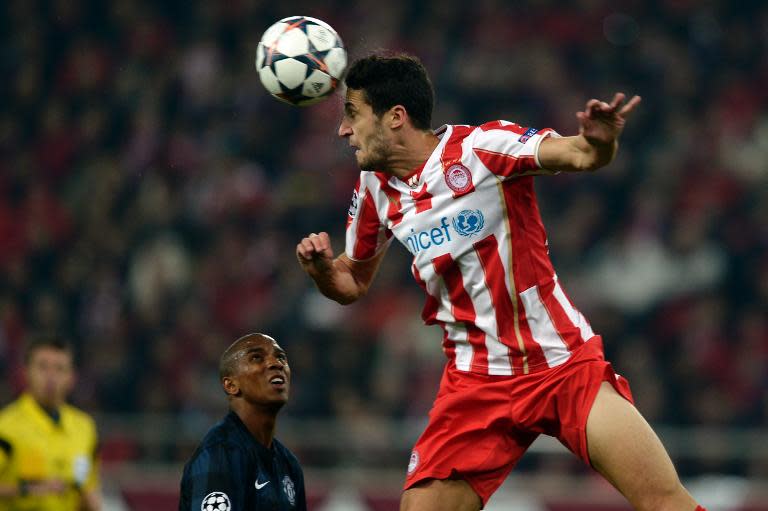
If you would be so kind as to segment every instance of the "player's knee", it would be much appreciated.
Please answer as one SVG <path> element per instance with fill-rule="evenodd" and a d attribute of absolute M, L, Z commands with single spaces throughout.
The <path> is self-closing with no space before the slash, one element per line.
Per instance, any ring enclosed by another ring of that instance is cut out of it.
<path fill-rule="evenodd" d="M 632 501 L 633 506 L 638 511 L 693 511 L 695 504 L 691 497 L 679 481 L 675 481 L 655 488 L 650 488 L 635 497 Z"/>

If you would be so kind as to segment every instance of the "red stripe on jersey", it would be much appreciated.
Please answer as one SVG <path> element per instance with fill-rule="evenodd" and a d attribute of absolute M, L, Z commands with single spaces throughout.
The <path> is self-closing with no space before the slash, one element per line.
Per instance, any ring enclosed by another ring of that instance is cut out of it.
<path fill-rule="evenodd" d="M 556 282 L 554 279 L 543 283 L 539 287 L 539 293 L 541 300 L 548 312 L 557 332 L 570 351 L 572 351 L 589 339 L 582 339 L 581 330 L 573 323 L 554 295 L 554 290 Z"/>
<path fill-rule="evenodd" d="M 380 224 L 375 205 L 372 195 L 367 190 L 359 208 L 357 214 L 357 221 L 355 237 L 355 243 L 352 256 L 354 259 L 365 260 L 374 256 L 377 247 Z"/>
<path fill-rule="evenodd" d="M 439 305 L 439 301 L 428 292 L 425 282 L 421 277 L 415 263 L 412 267 L 412 273 L 417 283 L 422 289 L 426 295 L 426 299 L 424 307 L 422 311 L 422 318 L 427 325 L 439 324 L 442 328 L 444 332 L 443 339 L 443 350 L 447 357 L 452 361 L 455 357 L 455 342 L 449 339 L 445 327 L 445 322 L 437 320 L 437 313 Z"/>
<path fill-rule="evenodd" d="M 416 214 L 426 211 L 432 208 L 432 200 L 433 195 L 427 191 L 427 184 L 425 183 L 420 191 L 417 192 L 411 191 L 410 194 L 415 201 L 416 207 Z"/>
<path fill-rule="evenodd" d="M 475 325 L 476 313 L 471 298 L 464 287 L 462 273 L 450 254 L 444 254 L 433 259 L 432 263 L 437 273 L 443 277 L 447 288 L 454 318 L 456 322 L 463 322 L 467 330 L 468 340 L 473 349 L 473 356 L 470 366 L 475 370 L 488 372 L 488 354 L 485 342 L 485 333 Z"/>
<path fill-rule="evenodd" d="M 453 130 L 451 135 L 444 147 L 441 156 L 441 162 L 443 166 L 443 173 L 447 172 L 450 167 L 457 164 L 461 164 L 461 160 L 463 152 L 462 145 L 463 140 L 475 129 L 472 126 L 453 126 Z M 474 184 L 471 182 L 469 187 L 460 193 L 454 192 L 453 195 L 454 198 L 465 195 L 474 191 Z M 466 170 L 471 174 L 471 170 L 465 167 Z"/>
<path fill-rule="evenodd" d="M 517 156 L 491 151 L 485 149 L 475 148 L 474 152 L 482 162 L 490 171 L 496 175 L 504 177 L 509 177 L 515 174 L 538 170 L 538 166 L 534 156 Z"/>
<path fill-rule="evenodd" d="M 529 129 L 519 125 L 515 123 L 506 124 L 502 124 L 500 120 L 488 122 L 478 126 L 482 131 L 499 130 L 507 131 L 522 135 Z"/>
<path fill-rule="evenodd" d="M 514 323 L 515 310 L 509 290 L 506 284 L 506 279 L 500 278 L 507 274 L 500 257 L 498 241 L 494 235 L 490 235 L 473 245 L 481 262 L 485 277 L 486 286 L 490 291 L 498 327 L 498 335 L 501 342 L 510 348 L 510 360 L 514 374 L 523 374 L 526 368 L 525 363 L 527 358 L 528 368 L 533 367 L 546 362 L 542 349 L 531 337 L 521 335 L 523 342 L 523 346 L 519 345 Z M 518 300 L 518 310 L 523 310 L 522 304 Z"/>
<path fill-rule="evenodd" d="M 509 222 L 509 228 L 513 258 L 513 276 L 517 293 L 554 278 L 554 270 L 549 260 L 544 227 L 541 220 L 535 196 L 533 177 L 528 176 L 503 182 L 502 186 Z M 527 321 L 524 305 L 518 294 L 516 297 L 519 317 L 519 326 L 526 348 L 535 345 L 538 349 L 529 354 L 529 369 L 535 369 L 537 364 L 547 364 L 539 345 L 534 340 Z"/>
<path fill-rule="evenodd" d="M 388 203 L 387 216 L 392 223 L 392 228 L 402 221 L 403 216 L 402 211 L 401 194 L 389 185 L 386 175 L 376 173 L 376 176 L 379 180 L 382 191 L 387 197 L 389 204 Z"/>

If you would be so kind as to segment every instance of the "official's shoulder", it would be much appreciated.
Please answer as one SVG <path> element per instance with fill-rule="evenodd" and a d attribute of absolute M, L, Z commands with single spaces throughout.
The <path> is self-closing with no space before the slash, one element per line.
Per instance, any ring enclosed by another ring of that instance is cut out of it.
<path fill-rule="evenodd" d="M 0 408 L 0 427 L 6 424 L 10 423 L 14 423 L 22 412 L 20 405 L 20 401 L 21 400 L 17 399 Z"/>
<path fill-rule="evenodd" d="M 95 426 L 95 422 L 92 416 L 86 412 L 80 409 L 73 405 L 69 404 L 64 404 L 61 409 L 62 413 L 68 416 L 79 423 L 88 425 Z"/>

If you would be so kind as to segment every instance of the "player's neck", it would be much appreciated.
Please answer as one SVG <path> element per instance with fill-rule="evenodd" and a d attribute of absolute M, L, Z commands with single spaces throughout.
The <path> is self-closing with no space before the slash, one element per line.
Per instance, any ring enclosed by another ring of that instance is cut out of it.
<path fill-rule="evenodd" d="M 439 142 L 439 138 L 430 131 L 415 130 L 402 138 L 393 146 L 389 159 L 389 164 L 384 171 L 388 174 L 401 178 L 405 177 L 412 173 L 414 169 L 424 164 L 434 151 Z"/>
<path fill-rule="evenodd" d="M 270 448 L 275 434 L 277 413 L 253 407 L 243 407 L 233 406 L 232 409 L 238 416 L 255 440 L 267 448 Z"/>

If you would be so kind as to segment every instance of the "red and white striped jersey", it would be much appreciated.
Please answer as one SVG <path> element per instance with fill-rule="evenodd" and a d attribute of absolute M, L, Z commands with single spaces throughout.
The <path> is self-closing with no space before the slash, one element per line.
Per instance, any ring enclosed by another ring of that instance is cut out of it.
<path fill-rule="evenodd" d="M 571 303 L 560 286 L 548 255 L 547 240 L 535 197 L 533 175 L 551 173 L 541 168 L 537 158 L 538 144 L 548 136 L 560 136 L 550 129 L 537 131 L 504 121 L 493 121 L 480 126 L 448 125 L 436 130 L 440 143 L 422 167 L 403 179 L 378 172 L 361 172 L 348 215 L 345 254 L 355 260 L 367 260 L 386 248 L 394 236 L 413 254 L 412 273 L 427 295 L 422 317 L 427 324 L 439 324 L 444 331 L 443 348 L 458 370 L 491 375 L 528 374 L 564 363 L 572 351 L 595 335 L 584 317 Z"/>

